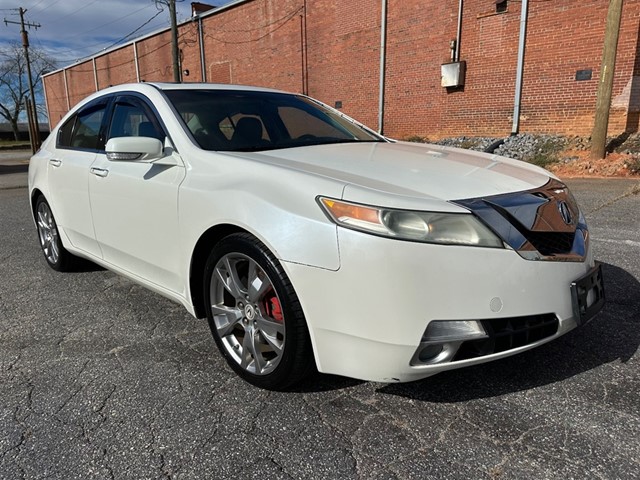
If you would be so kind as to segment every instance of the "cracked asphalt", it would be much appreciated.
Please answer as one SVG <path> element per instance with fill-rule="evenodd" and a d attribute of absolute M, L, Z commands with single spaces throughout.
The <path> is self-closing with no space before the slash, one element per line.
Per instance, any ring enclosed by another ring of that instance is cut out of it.
<path fill-rule="evenodd" d="M 217 352 L 205 322 L 191 318 L 183 308 L 112 273 L 95 267 L 71 274 L 60 274 L 46 267 L 29 214 L 26 188 L 0 189 L 0 479 L 183 479 L 224 478 L 325 479 L 349 478 L 386 479 L 521 479 L 632 479 L 640 475 L 640 324 L 640 182 L 632 180 L 576 180 L 569 182 L 586 213 L 597 257 L 604 263 L 608 302 L 602 313 L 589 324 L 545 346 L 509 359 L 441 374 L 419 382 L 407 384 L 376 384 L 317 374 L 294 392 L 276 393 L 256 389 L 235 377 Z"/>

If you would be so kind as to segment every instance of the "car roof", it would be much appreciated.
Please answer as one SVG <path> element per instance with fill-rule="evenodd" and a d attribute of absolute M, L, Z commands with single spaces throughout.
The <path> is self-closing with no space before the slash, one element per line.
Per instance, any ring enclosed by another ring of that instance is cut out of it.
<path fill-rule="evenodd" d="M 116 85 L 107 87 L 92 94 L 87 97 L 71 110 L 75 110 L 76 108 L 104 95 L 110 95 L 117 94 L 121 92 L 137 92 L 145 94 L 149 94 L 151 90 L 169 91 L 174 90 L 209 91 L 213 90 L 226 91 L 262 92 L 267 93 L 292 94 L 290 92 L 262 87 L 243 85 L 227 84 L 205 83 L 202 82 L 198 83 L 193 82 L 185 83 L 142 82 L 137 83 L 129 83 Z"/>
<path fill-rule="evenodd" d="M 210 83 L 194 83 L 190 82 L 186 83 L 173 83 L 151 82 L 146 82 L 151 85 L 152 85 L 161 90 L 226 90 L 249 91 L 263 92 L 282 93 L 289 93 L 284 91 L 280 90 L 263 87 L 245 85 Z"/>

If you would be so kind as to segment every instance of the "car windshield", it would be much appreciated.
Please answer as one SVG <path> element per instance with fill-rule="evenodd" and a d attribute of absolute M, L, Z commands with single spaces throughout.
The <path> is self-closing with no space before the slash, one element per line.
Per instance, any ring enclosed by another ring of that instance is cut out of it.
<path fill-rule="evenodd" d="M 379 142 L 385 140 L 345 117 L 306 97 L 290 94 L 272 92 L 221 90 L 165 90 L 166 94 L 200 147 L 206 150 L 225 151 L 257 151 L 325 144 L 357 142 Z"/>

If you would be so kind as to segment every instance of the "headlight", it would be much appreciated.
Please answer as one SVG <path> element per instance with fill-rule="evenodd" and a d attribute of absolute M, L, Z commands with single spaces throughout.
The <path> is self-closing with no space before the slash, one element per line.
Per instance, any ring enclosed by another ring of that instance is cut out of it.
<path fill-rule="evenodd" d="M 341 226 L 364 232 L 398 239 L 430 243 L 503 248 L 503 242 L 487 227 L 471 214 L 464 214 L 399 210 L 356 204 L 323 197 L 319 197 L 319 203 L 332 221 Z"/>

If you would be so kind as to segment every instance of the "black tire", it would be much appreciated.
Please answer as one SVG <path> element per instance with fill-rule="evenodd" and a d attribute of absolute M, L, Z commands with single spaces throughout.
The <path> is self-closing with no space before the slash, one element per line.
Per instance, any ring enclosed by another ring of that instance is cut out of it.
<path fill-rule="evenodd" d="M 305 318 L 300 303 L 291 283 L 277 259 L 260 241 L 248 234 L 232 234 L 220 241 L 213 249 L 206 262 L 204 280 L 204 293 L 208 323 L 217 346 L 231 367 L 241 378 L 258 387 L 270 390 L 286 390 L 311 372 L 314 364 L 311 344 Z M 248 285 L 250 276 L 254 280 Z"/>
<path fill-rule="evenodd" d="M 45 198 L 41 195 L 37 199 L 34 213 L 37 231 L 41 248 L 48 265 L 53 269 L 57 271 L 64 272 L 73 270 L 79 259 L 67 251 L 64 247 L 60 238 L 59 231 L 50 207 Z"/>

